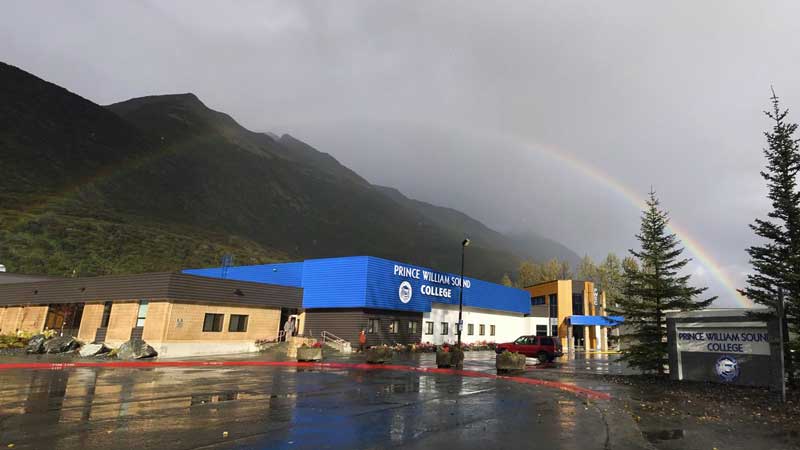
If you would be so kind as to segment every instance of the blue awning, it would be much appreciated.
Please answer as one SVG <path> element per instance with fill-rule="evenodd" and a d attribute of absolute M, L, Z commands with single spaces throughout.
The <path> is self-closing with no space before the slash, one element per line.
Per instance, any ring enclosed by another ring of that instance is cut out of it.
<path fill-rule="evenodd" d="M 569 320 L 572 325 L 606 326 L 617 326 L 624 322 L 624 318 L 621 316 L 597 316 L 577 315 L 569 316 Z"/>

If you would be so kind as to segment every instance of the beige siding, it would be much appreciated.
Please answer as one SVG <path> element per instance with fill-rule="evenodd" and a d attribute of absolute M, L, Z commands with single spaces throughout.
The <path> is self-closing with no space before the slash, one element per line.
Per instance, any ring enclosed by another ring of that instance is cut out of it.
<path fill-rule="evenodd" d="M 161 342 L 165 339 L 167 325 L 170 311 L 172 304 L 167 301 L 151 301 L 149 304 L 142 337 L 147 342 Z"/>
<path fill-rule="evenodd" d="M 165 341 L 254 341 L 260 339 L 273 339 L 277 337 L 280 319 L 280 308 L 242 306 L 230 306 L 186 303 L 173 303 L 167 323 Z M 205 313 L 224 314 L 222 332 L 202 332 Z M 231 314 L 248 315 L 248 324 L 246 332 L 229 332 L 228 328 Z"/>
<path fill-rule="evenodd" d="M 28 306 L 24 308 L 19 327 L 22 331 L 37 333 L 42 332 L 47 315 L 48 306 Z"/>
<path fill-rule="evenodd" d="M 97 328 L 99 328 L 101 324 L 104 307 L 103 303 L 90 303 L 85 305 L 78 334 L 78 339 L 87 343 L 94 341 Z"/>
<path fill-rule="evenodd" d="M 135 324 L 139 306 L 138 301 L 124 302 L 119 302 L 115 301 L 112 306 L 106 338 L 106 342 L 112 345 L 125 342 L 130 339 L 131 331 Z"/>
<path fill-rule="evenodd" d="M 3 318 L 2 322 L 0 322 L 0 331 L 3 334 L 14 334 L 17 330 L 19 326 L 19 321 L 22 313 L 23 307 L 19 306 L 12 306 L 6 308 Z"/>

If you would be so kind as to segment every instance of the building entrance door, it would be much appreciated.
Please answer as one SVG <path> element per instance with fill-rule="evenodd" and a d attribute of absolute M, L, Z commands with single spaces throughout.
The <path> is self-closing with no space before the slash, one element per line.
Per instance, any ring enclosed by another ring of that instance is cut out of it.
<path fill-rule="evenodd" d="M 70 336 L 77 336 L 80 326 L 84 307 L 84 303 L 74 303 L 70 304 L 52 304 L 48 306 L 48 310 L 44 326 L 44 330 L 55 330 L 61 336 L 69 335 Z"/>

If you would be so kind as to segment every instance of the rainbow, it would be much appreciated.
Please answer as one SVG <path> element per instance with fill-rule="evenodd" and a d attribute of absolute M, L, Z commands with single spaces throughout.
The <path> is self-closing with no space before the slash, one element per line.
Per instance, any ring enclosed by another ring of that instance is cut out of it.
<path fill-rule="evenodd" d="M 493 136 L 494 141 L 499 139 L 504 140 L 507 144 L 533 150 L 566 165 L 572 169 L 611 189 L 637 208 L 641 210 L 646 207 L 646 200 L 633 190 L 607 173 L 579 159 L 570 153 L 560 148 L 538 144 L 531 144 L 523 139 L 506 136 Z M 670 220 L 669 228 L 682 242 L 684 246 L 692 255 L 723 287 L 727 297 L 735 301 L 739 306 L 748 308 L 753 306 L 753 302 L 740 294 L 737 290 L 736 284 L 726 273 L 708 250 L 703 247 L 697 239 L 693 238 L 685 228 Z"/>

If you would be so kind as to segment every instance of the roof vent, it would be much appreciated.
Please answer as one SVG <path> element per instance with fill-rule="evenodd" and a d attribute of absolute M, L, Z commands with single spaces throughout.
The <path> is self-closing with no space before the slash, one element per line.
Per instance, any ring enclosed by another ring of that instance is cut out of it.
<path fill-rule="evenodd" d="M 237 288 L 234 292 L 234 294 L 240 296 L 244 296 L 244 294 L 242 290 Z"/>

